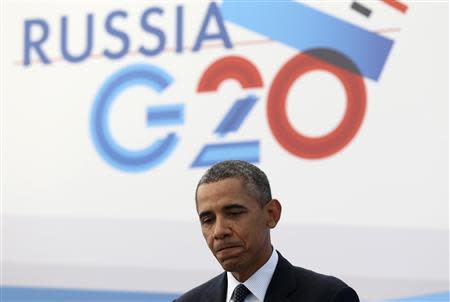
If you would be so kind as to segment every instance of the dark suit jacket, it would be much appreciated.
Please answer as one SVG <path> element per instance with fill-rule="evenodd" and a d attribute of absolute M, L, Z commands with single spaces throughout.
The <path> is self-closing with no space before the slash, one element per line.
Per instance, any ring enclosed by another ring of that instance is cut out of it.
<path fill-rule="evenodd" d="M 279 259 L 273 276 L 267 290 L 264 302 L 359 302 L 359 299 L 355 291 L 340 280 L 334 277 L 320 274 L 298 267 L 291 265 L 279 252 Z M 178 302 L 225 302 L 227 290 L 227 277 L 225 272 L 205 283 L 191 290 L 174 301 Z"/>

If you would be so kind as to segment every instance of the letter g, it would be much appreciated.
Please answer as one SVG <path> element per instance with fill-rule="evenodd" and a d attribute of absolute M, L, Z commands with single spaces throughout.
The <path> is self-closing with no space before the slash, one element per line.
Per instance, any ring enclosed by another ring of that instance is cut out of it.
<path fill-rule="evenodd" d="M 175 133 L 171 132 L 164 137 L 155 141 L 147 147 L 141 150 L 129 150 L 119 145 L 112 137 L 108 124 L 108 118 L 112 104 L 119 94 L 126 89 L 133 86 L 139 86 L 143 85 L 148 87 L 159 93 L 169 86 L 173 80 L 165 71 L 154 66 L 145 64 L 137 64 L 128 66 L 118 71 L 112 75 L 104 82 L 95 98 L 92 111 L 90 124 L 91 134 L 95 147 L 99 153 L 109 164 L 118 169 L 129 172 L 139 172 L 150 169 L 162 162 L 166 157 L 170 155 L 180 138 Z"/>

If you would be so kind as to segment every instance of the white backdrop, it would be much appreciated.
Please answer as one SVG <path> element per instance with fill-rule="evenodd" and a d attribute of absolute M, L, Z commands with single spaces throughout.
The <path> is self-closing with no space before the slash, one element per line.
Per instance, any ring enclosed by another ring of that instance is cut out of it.
<path fill-rule="evenodd" d="M 298 2 L 306 7 L 390 39 L 393 43 L 379 79 L 363 77 L 367 97 L 366 112 L 355 136 L 340 150 L 325 157 L 310 159 L 289 153 L 278 141 L 269 126 L 267 100 L 276 72 L 300 50 L 230 21 L 217 6 L 231 45 L 226 49 L 223 35 L 219 38 L 220 26 L 215 15 L 207 22 L 207 11 L 216 7 L 205 1 L 168 2 L 126 1 L 2 1 L 1 147 L 2 249 L 2 285 L 9 286 L 158 292 L 178 294 L 216 274 L 220 269 L 203 242 L 197 221 L 193 195 L 197 181 L 207 167 L 191 167 L 204 144 L 258 141 L 258 165 L 268 174 L 274 194 L 283 204 L 282 221 L 273 234 L 274 245 L 294 264 L 341 277 L 350 284 L 367 300 L 396 298 L 448 292 L 449 247 L 448 242 L 448 116 L 449 112 L 448 1 L 400 1 L 408 6 L 403 13 L 381 1 L 358 1 L 372 11 L 369 18 L 351 8 L 352 1 Z M 155 166 L 134 173 L 115 167 L 96 148 L 91 127 L 95 100 L 107 78 L 133 64 L 158 67 L 172 77 L 172 83 L 160 94 L 144 86 L 131 86 L 116 97 L 106 119 L 113 139 L 124 148 L 135 150 L 143 148 L 172 131 L 180 137 L 172 152 Z M 346 94 L 339 79 L 329 72 L 313 71 L 296 80 L 288 94 L 286 111 L 290 123 L 295 130 L 312 138 L 335 130 L 347 108 Z M 197 92 L 201 76 L 215 61 L 228 56 L 239 56 L 250 61 L 258 70 L 263 82 L 262 87 L 243 90 L 234 80 L 224 82 L 217 92 Z M 250 94 L 259 98 L 238 129 L 223 136 L 213 132 L 235 101 Z M 167 126 L 149 127 L 145 124 L 147 107 L 164 104 L 182 104 L 185 120 Z M 67 43 L 69 52 L 79 56 L 86 48 L 88 14 L 92 15 L 92 51 L 79 62 L 69 62 L 62 54 L 63 19 L 67 21 Z M 125 47 L 123 41 L 106 31 L 107 17 L 120 10 L 125 16 L 114 18 L 113 27 L 128 37 L 129 47 L 119 59 L 105 58 L 104 49 L 117 53 Z M 150 57 L 138 52 L 138 48 L 156 49 L 161 40 L 141 25 L 144 12 L 150 8 L 160 9 L 145 20 L 165 36 L 165 48 Z M 210 39 L 203 40 L 198 51 L 192 50 L 205 21 Z M 36 43 L 44 36 L 45 26 L 49 34 L 39 47 L 27 50 L 27 39 Z M 183 51 L 175 51 L 177 35 L 183 35 Z M 177 9 L 183 11 L 183 20 L 177 32 Z M 275 27 L 281 22 L 275 17 L 266 21 Z M 300 35 L 298 28 L 291 28 L 288 35 Z M 369 49 L 371 59 L 381 50 Z M 26 24 L 31 24 L 30 35 L 26 34 Z M 288 5 L 292 2 L 279 2 L 271 5 Z M 44 65 L 43 54 L 52 63 Z"/>

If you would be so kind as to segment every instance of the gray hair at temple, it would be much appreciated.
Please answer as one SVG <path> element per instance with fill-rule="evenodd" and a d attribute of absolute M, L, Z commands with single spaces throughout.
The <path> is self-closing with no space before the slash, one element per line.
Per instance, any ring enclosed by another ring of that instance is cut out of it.
<path fill-rule="evenodd" d="M 227 160 L 218 163 L 209 168 L 201 178 L 197 186 L 195 194 L 195 199 L 197 203 L 197 192 L 200 185 L 217 182 L 229 178 L 240 178 L 245 186 L 249 195 L 256 199 L 262 207 L 268 203 L 272 198 L 270 186 L 267 176 L 264 172 L 254 165 L 244 161 L 238 160 Z"/>

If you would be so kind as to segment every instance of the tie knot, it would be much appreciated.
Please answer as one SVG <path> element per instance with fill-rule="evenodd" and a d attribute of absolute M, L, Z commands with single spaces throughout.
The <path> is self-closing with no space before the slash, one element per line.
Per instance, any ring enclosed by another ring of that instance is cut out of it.
<path fill-rule="evenodd" d="M 233 295 L 234 299 L 234 302 L 243 302 L 248 294 L 250 293 L 249 289 L 243 284 L 239 284 L 235 289 Z"/>

